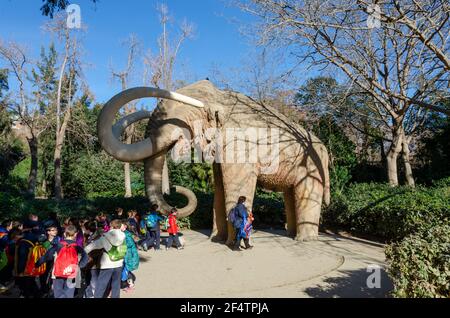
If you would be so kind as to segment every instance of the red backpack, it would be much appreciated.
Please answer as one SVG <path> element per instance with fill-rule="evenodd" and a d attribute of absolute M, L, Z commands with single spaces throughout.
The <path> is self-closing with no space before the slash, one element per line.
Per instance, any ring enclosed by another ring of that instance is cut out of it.
<path fill-rule="evenodd" d="M 62 246 L 60 250 L 57 254 L 56 259 L 54 265 L 54 276 L 60 278 L 75 278 L 77 274 L 78 266 L 78 253 L 76 248 L 77 244 L 75 243 L 68 244 L 66 241 L 61 241 L 60 243 Z"/>
<path fill-rule="evenodd" d="M 30 246 L 25 267 L 24 274 L 26 276 L 30 276 L 35 277 L 40 276 L 45 273 L 46 269 L 46 265 L 45 263 L 41 265 L 42 266 L 35 268 L 35 264 L 46 252 L 45 248 L 40 244 L 39 243 L 33 244 L 31 241 L 23 239 L 22 238 L 21 242 L 25 242 L 29 244 Z"/>

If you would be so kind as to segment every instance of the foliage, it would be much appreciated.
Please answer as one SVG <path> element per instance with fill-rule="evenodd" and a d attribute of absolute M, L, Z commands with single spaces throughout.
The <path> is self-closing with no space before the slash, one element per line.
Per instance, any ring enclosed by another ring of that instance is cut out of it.
<path fill-rule="evenodd" d="M 12 135 L 12 119 L 7 110 L 7 104 L 10 102 L 5 98 L 0 100 L 0 185 L 3 184 L 10 172 L 18 162 L 19 162 L 23 159 L 24 155 L 21 142 Z M 0 98 L 3 96 L 3 90 L 8 90 L 8 72 L 4 69 L 0 69 Z"/>
<path fill-rule="evenodd" d="M 50 18 L 53 18 L 55 12 L 57 12 L 66 8 L 70 3 L 68 0 L 43 0 L 41 1 L 45 3 L 40 8 L 42 15 L 46 16 L 50 16 Z M 99 0 L 90 0 L 95 3 Z"/>
<path fill-rule="evenodd" d="M 436 225 L 409 236 L 400 242 L 389 245 L 386 249 L 386 255 L 390 265 L 388 272 L 392 279 L 394 286 L 393 295 L 396 297 L 450 297 L 450 224 Z"/>
<path fill-rule="evenodd" d="M 64 175 L 65 187 L 65 195 L 72 198 L 79 197 L 91 198 L 100 197 L 117 197 L 124 196 L 125 191 L 124 186 L 124 171 L 122 163 L 103 153 L 90 155 L 85 154 L 65 165 Z M 143 176 L 141 172 L 132 166 L 132 190 L 135 195 L 143 195 Z"/>
<path fill-rule="evenodd" d="M 386 184 L 371 184 L 352 184 L 340 195 L 334 197 L 330 206 L 324 210 L 322 217 L 325 224 L 343 227 L 355 232 L 373 235 L 385 240 L 398 240 L 420 229 L 425 229 L 449 220 L 450 216 L 450 192 L 449 187 L 437 187 L 427 188 L 419 186 L 415 189 L 408 187 L 391 187 Z"/>
<path fill-rule="evenodd" d="M 433 180 L 445 176 L 450 176 L 450 118 L 434 114 L 428 123 L 428 129 L 429 131 L 428 136 L 423 138 L 416 158 L 418 159 L 418 171 L 417 176 L 424 182 L 429 183 Z M 450 110 L 450 101 L 446 107 Z"/>
<path fill-rule="evenodd" d="M 267 192 L 257 188 L 256 195 L 255 195 L 253 204 L 254 224 L 255 227 L 272 227 L 283 228 L 285 223 L 284 206 L 283 197 L 281 193 L 273 192 Z"/>
<path fill-rule="evenodd" d="M 5 180 L 15 165 L 23 159 L 25 155 L 23 151 L 23 146 L 21 142 L 16 138 L 12 134 L 11 129 L 11 125 L 9 116 L 1 104 L 0 106 L 0 174 L 1 184 Z"/>
<path fill-rule="evenodd" d="M 203 192 L 209 192 L 213 191 L 214 182 L 213 177 L 213 170 L 211 164 L 203 163 L 176 163 L 169 158 L 168 163 L 170 183 L 176 185 L 180 185 L 189 188 L 194 191 Z"/>
<path fill-rule="evenodd" d="M 30 157 L 26 157 L 26 158 L 16 165 L 12 171 L 11 171 L 9 176 L 8 178 L 10 182 L 14 182 L 18 188 L 22 189 L 26 189 L 29 170 L 29 168 L 31 164 L 31 159 Z"/>
<path fill-rule="evenodd" d="M 8 82 L 8 70 L 6 69 L 0 69 L 0 97 L 4 96 L 3 95 L 3 90 L 8 90 L 9 87 Z"/>
<path fill-rule="evenodd" d="M 342 129 L 331 116 L 327 115 L 321 117 L 313 127 L 314 132 L 325 145 L 329 153 L 330 161 L 329 170 L 330 168 L 330 179 L 331 191 L 336 194 L 340 194 L 351 179 L 351 172 L 356 163 L 355 146 L 351 140 L 347 137 Z"/>
<path fill-rule="evenodd" d="M 330 177 L 331 191 L 339 194 L 352 178 L 352 169 L 357 163 L 355 151 L 355 145 L 344 132 L 342 122 L 342 116 L 335 109 L 351 102 L 344 94 L 345 90 L 343 86 L 338 84 L 334 78 L 318 76 L 310 79 L 302 86 L 299 89 L 295 98 L 295 102 L 298 108 L 306 111 L 308 115 L 303 124 L 314 132 L 314 133 L 324 144 L 328 150 L 330 161 Z"/>

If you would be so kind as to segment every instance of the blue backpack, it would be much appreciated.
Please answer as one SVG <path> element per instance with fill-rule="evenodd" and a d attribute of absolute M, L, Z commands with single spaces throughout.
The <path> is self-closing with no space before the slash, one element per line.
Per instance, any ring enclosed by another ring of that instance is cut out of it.
<path fill-rule="evenodd" d="M 148 228 L 154 228 L 157 224 L 159 220 L 158 216 L 155 214 L 149 214 L 146 218 L 146 224 Z"/>
<path fill-rule="evenodd" d="M 238 209 L 234 208 L 232 209 L 231 209 L 229 213 L 227 218 L 229 222 L 234 226 L 232 227 L 236 227 L 237 223 L 237 210 Z"/>

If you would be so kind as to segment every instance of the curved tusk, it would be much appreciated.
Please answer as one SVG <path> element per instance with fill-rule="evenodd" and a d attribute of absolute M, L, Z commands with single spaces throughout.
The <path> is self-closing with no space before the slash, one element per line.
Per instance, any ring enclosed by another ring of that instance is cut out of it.
<path fill-rule="evenodd" d="M 181 102 L 197 107 L 202 108 L 204 107 L 204 103 L 198 100 L 181 94 L 175 92 L 165 91 L 168 92 L 170 94 L 170 98 L 169 96 L 165 97 L 161 97 L 163 98 L 170 99 Z"/>
<path fill-rule="evenodd" d="M 122 118 L 117 122 L 113 125 L 112 130 L 114 136 L 115 136 L 118 140 L 127 127 L 128 127 L 136 122 L 141 121 L 139 120 L 150 118 L 152 114 L 152 112 L 148 111 L 139 111 L 134 113 L 133 113 L 126 116 Z"/>
<path fill-rule="evenodd" d="M 149 137 L 135 144 L 126 144 L 121 142 L 118 137 L 119 133 L 123 132 L 123 129 L 133 121 L 147 118 L 149 114 L 140 112 L 135 116 L 127 116 L 116 124 L 113 131 L 113 123 L 120 108 L 133 100 L 148 97 L 152 97 L 172 100 L 196 107 L 204 107 L 204 104 L 200 101 L 190 97 L 177 93 L 156 88 L 146 87 L 136 87 L 124 91 L 116 95 L 109 100 L 102 109 L 97 122 L 97 130 L 99 141 L 103 149 L 112 156 L 119 160 L 127 162 L 139 161 L 152 156 L 155 150 Z"/>

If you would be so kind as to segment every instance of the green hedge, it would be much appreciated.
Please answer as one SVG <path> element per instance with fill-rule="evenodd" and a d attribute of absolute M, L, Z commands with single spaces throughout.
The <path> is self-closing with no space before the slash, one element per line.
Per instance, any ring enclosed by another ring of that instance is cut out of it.
<path fill-rule="evenodd" d="M 348 229 L 353 232 L 373 235 L 388 241 L 396 241 L 420 229 L 426 229 L 443 222 L 448 222 L 450 215 L 450 189 L 447 185 L 448 180 L 442 180 L 433 187 L 427 188 L 419 186 L 414 189 L 407 187 L 391 187 L 386 184 L 354 184 L 350 186 L 340 195 L 333 198 L 330 206 L 323 211 L 323 223 Z"/>
<path fill-rule="evenodd" d="M 450 297 L 450 177 L 434 182 L 432 187 L 428 188 L 419 186 L 414 189 L 407 187 L 399 187 L 393 188 L 386 184 L 352 184 L 340 195 L 332 197 L 332 204 L 324 210 L 322 217 L 325 224 L 336 226 L 358 233 L 368 234 L 393 243 L 386 247 L 386 256 L 389 262 L 388 272 L 394 284 L 393 297 Z"/>
<path fill-rule="evenodd" d="M 386 255 L 390 265 L 388 272 L 392 279 L 394 284 L 393 296 L 398 297 L 450 297 L 450 225 L 449 224 L 438 225 L 409 236 L 400 242 L 389 245 L 386 249 Z"/>

